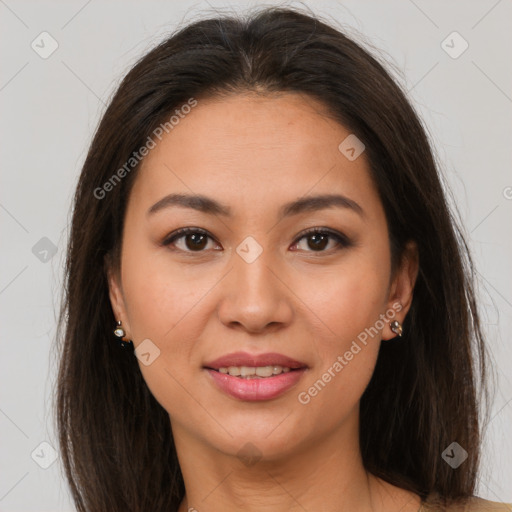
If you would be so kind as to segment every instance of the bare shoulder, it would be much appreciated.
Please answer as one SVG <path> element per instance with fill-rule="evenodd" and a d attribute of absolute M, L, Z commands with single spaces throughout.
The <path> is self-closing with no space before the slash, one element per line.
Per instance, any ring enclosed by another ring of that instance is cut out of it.
<path fill-rule="evenodd" d="M 435 503 L 435 501 L 431 503 L 424 503 L 421 509 L 421 512 L 512 512 L 512 504 L 492 501 L 477 497 L 470 497 L 462 502 L 453 504 L 447 507 L 444 507 Z"/>
<path fill-rule="evenodd" d="M 463 510 L 465 512 L 477 512 L 481 511 L 498 512 L 512 512 L 512 504 L 503 503 L 491 501 L 476 497 L 472 497 L 461 511 Z"/>

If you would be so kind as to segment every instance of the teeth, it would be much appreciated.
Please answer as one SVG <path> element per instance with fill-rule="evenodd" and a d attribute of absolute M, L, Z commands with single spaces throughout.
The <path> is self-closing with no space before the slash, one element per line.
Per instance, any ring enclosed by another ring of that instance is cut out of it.
<path fill-rule="evenodd" d="M 247 367 L 243 366 L 245 367 L 240 367 L 240 374 L 242 377 L 246 377 L 256 375 L 256 368 L 252 367 Z M 263 376 L 261 375 L 258 373 L 259 376 Z"/>
<path fill-rule="evenodd" d="M 287 367 L 283 367 L 278 365 L 273 366 L 255 367 L 249 367 L 245 366 L 237 367 L 233 366 L 229 367 L 224 367 L 217 369 L 221 373 L 246 378 L 264 378 L 289 372 L 291 369 Z"/>

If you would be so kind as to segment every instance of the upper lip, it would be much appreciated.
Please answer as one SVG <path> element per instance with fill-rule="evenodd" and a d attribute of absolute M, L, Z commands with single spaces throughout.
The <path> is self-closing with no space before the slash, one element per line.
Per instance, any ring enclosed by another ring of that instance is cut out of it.
<path fill-rule="evenodd" d="M 238 367 L 244 366 L 251 367 L 278 366 L 287 367 L 293 369 L 302 368 L 306 368 L 307 365 L 284 355 L 276 353 L 267 353 L 255 355 L 244 352 L 237 352 L 222 356 L 212 361 L 205 364 L 204 367 L 217 370 L 220 368 L 226 368 L 231 366 Z"/>

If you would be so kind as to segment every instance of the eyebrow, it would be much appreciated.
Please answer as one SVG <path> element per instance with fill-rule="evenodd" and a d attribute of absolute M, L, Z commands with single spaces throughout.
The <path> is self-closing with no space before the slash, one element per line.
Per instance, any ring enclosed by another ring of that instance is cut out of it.
<path fill-rule="evenodd" d="M 335 207 L 352 210 L 364 218 L 364 212 L 361 206 L 353 200 L 345 196 L 337 194 L 325 194 L 321 195 L 304 197 L 288 203 L 282 206 L 279 211 L 279 221 L 283 218 L 306 212 L 316 211 Z M 169 194 L 150 207 L 147 213 L 149 215 L 170 207 L 177 207 L 193 209 L 206 214 L 215 215 L 220 215 L 226 217 L 231 217 L 232 213 L 230 208 L 209 197 L 202 195 L 178 194 Z"/>

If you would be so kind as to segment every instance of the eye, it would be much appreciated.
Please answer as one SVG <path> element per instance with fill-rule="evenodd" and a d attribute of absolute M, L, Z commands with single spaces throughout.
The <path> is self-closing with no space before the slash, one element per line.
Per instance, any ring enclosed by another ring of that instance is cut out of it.
<path fill-rule="evenodd" d="M 292 246 L 292 250 L 297 247 L 301 250 L 308 252 L 327 252 L 332 249 L 338 249 L 349 247 L 351 244 L 350 240 L 343 234 L 324 228 L 312 228 L 301 234 L 296 240 Z M 215 241 L 206 231 L 199 228 L 181 228 L 168 236 L 161 244 L 165 246 L 172 246 L 184 252 L 204 252 L 208 245 L 208 240 Z M 307 246 L 309 249 L 299 248 L 300 243 L 303 239 L 307 239 Z M 335 242 L 334 246 L 328 247 L 329 242 Z M 178 245 L 181 241 L 181 247 Z"/>
<path fill-rule="evenodd" d="M 308 252 L 327 252 L 331 249 L 335 249 L 339 250 L 343 248 L 349 247 L 351 243 L 348 238 L 340 233 L 323 228 L 313 228 L 305 232 L 303 232 L 291 248 L 299 246 L 299 242 L 303 239 L 307 239 L 307 247 L 312 250 L 304 249 Z M 331 240 L 337 243 L 325 250 Z"/>
<path fill-rule="evenodd" d="M 213 238 L 204 230 L 197 228 L 182 228 L 171 234 L 162 242 L 162 245 L 167 246 L 173 245 L 183 252 L 204 252 L 204 249 L 207 248 L 208 243 L 208 239 L 213 240 Z M 183 244 L 180 248 L 176 242 L 183 240 Z"/>

